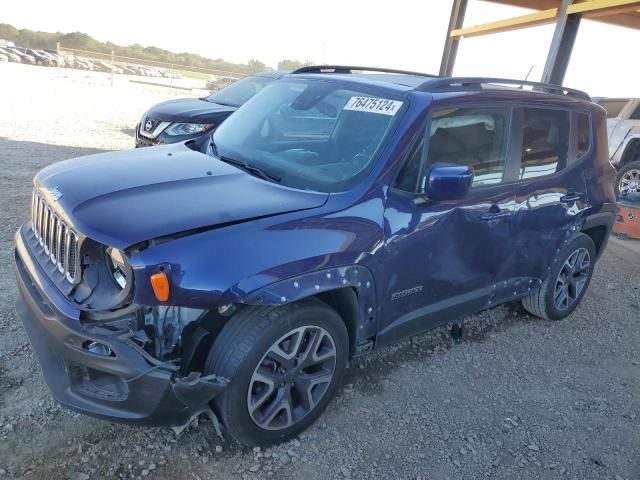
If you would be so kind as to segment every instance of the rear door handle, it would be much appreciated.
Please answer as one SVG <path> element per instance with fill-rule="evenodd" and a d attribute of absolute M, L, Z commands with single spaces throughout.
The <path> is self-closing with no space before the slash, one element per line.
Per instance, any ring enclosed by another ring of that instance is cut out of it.
<path fill-rule="evenodd" d="M 568 193 L 560 198 L 561 203 L 571 203 L 582 199 L 583 198 L 583 194 L 582 193 L 574 192 L 568 192 Z"/>

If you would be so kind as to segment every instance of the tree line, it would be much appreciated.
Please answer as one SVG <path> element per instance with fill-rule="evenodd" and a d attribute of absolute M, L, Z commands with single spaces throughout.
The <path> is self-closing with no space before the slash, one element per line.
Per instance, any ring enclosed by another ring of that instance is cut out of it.
<path fill-rule="evenodd" d="M 250 59 L 246 64 L 229 62 L 221 58 L 212 59 L 196 54 L 186 52 L 178 53 L 152 46 L 147 47 L 137 44 L 126 46 L 118 45 L 111 42 L 102 42 L 95 39 L 86 33 L 76 32 L 71 33 L 34 31 L 27 29 L 18 29 L 8 24 L 0 23 L 0 39 L 14 42 L 18 46 L 35 49 L 55 49 L 58 41 L 62 47 L 108 54 L 113 50 L 116 56 L 132 57 L 144 60 L 182 65 L 199 69 L 221 70 L 245 74 L 273 70 L 259 59 Z M 278 63 L 278 70 L 293 70 L 312 63 L 286 59 Z"/>

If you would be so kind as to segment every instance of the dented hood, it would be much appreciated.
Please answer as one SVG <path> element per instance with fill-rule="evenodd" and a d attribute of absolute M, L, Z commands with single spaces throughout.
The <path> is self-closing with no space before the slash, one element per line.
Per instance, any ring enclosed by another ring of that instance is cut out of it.
<path fill-rule="evenodd" d="M 295 211 L 320 207 L 326 202 L 328 194 L 296 190 L 262 180 L 207 155 L 192 150 L 181 143 L 171 145 L 87 156 L 56 163 L 42 170 L 35 178 L 36 186 L 48 200 L 55 210 L 60 211 L 79 232 L 102 243 L 121 249 L 151 239 L 195 229 L 211 227 Z"/>

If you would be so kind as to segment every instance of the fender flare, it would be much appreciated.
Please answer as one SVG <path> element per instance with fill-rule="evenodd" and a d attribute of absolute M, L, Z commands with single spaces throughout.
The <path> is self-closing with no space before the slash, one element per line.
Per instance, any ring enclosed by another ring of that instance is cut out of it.
<path fill-rule="evenodd" d="M 610 211 L 603 212 L 592 214 L 587 216 L 582 226 L 581 230 L 587 230 L 596 227 L 604 226 L 609 232 L 612 228 L 614 223 L 615 217 L 615 207 Z"/>
<path fill-rule="evenodd" d="M 376 333 L 378 310 L 376 299 L 376 290 L 373 276 L 368 268 L 361 265 L 349 265 L 332 268 L 328 268 L 307 273 L 275 282 L 250 293 L 239 300 L 242 304 L 258 306 L 263 305 L 282 305 L 299 301 L 303 299 L 346 288 L 350 288 L 355 291 L 358 309 L 357 319 L 344 319 L 347 323 L 352 322 L 353 328 L 351 341 L 356 353 L 367 353 L 373 345 L 370 340 Z M 361 346 L 367 344 L 365 351 L 359 352 Z"/>
<path fill-rule="evenodd" d="M 599 227 L 605 228 L 605 232 L 600 245 L 596 244 L 597 252 L 596 259 L 599 259 L 605 250 L 614 225 L 617 208 L 615 204 L 609 204 L 607 211 L 603 211 L 587 216 L 580 230 L 583 234 L 587 230 Z"/>
<path fill-rule="evenodd" d="M 540 285 L 544 279 L 546 279 L 551 269 L 560 259 L 560 254 L 563 248 L 571 242 L 578 234 L 587 234 L 586 231 L 597 227 L 605 227 L 605 234 L 602 240 L 602 245 L 598 250 L 596 260 L 600 258 L 606 247 L 608 240 L 615 218 L 615 213 L 616 208 L 614 204 L 608 204 L 605 211 L 600 212 L 588 215 L 582 219 L 575 221 L 565 232 L 564 239 L 561 245 L 557 248 L 552 261 L 544 275 L 538 282 Z"/>

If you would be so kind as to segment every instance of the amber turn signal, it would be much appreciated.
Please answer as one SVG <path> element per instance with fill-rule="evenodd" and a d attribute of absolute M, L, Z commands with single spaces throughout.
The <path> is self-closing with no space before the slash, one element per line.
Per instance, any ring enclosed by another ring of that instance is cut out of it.
<path fill-rule="evenodd" d="M 153 290 L 155 295 L 158 300 L 164 302 L 168 300 L 169 296 L 169 282 L 167 277 L 165 273 L 162 272 L 151 275 L 150 279 Z"/>

